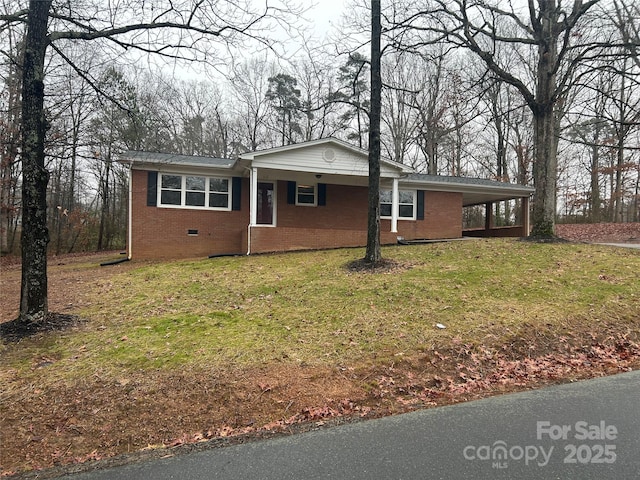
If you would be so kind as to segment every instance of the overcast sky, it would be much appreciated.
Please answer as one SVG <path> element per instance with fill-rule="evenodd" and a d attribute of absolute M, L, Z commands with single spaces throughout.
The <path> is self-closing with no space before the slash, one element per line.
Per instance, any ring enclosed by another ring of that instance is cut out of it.
<path fill-rule="evenodd" d="M 326 35 L 331 32 L 332 28 L 340 24 L 341 17 L 347 3 L 347 0 L 315 0 L 315 5 L 310 8 L 303 16 L 309 23 L 305 30 L 305 35 L 313 35 L 319 42 L 325 40 Z M 216 78 L 224 68 L 220 66 L 220 70 L 213 70 L 209 69 L 208 74 L 203 71 L 203 66 L 196 64 L 182 64 L 180 65 L 170 64 L 162 69 L 177 77 L 183 79 L 195 79 Z M 276 38 L 285 43 L 285 51 L 290 54 L 294 54 L 299 51 L 301 44 L 301 39 L 293 39 L 283 32 L 276 33 Z M 251 56 L 250 49 L 248 54 L 246 50 L 242 51 L 236 56 L 236 60 L 241 59 L 244 55 Z"/>
<path fill-rule="evenodd" d="M 319 0 L 316 5 L 306 15 L 314 24 L 315 29 L 319 34 L 324 35 L 330 29 L 332 22 L 335 26 L 339 21 L 345 4 L 344 0 Z"/>

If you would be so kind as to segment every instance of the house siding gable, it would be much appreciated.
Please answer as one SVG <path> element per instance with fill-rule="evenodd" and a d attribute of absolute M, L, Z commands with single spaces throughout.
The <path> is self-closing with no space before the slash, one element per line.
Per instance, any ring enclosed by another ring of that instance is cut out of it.
<path fill-rule="evenodd" d="M 303 147 L 283 152 L 278 152 L 256 155 L 252 163 L 252 167 L 302 172 L 328 174 L 356 176 L 368 176 L 368 159 L 366 155 L 358 153 L 335 144 L 324 144 Z M 400 171 L 382 163 L 381 168 L 381 176 L 391 178 L 400 176 Z"/>

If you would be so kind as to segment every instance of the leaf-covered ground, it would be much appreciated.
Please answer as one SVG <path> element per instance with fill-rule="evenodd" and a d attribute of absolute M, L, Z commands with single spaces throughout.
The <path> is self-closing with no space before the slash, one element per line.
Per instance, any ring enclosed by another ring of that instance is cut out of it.
<path fill-rule="evenodd" d="M 381 273 L 349 269 L 347 264 L 364 253 L 358 249 L 147 264 L 131 262 L 110 267 L 97 267 L 103 257 L 59 259 L 50 263 L 51 310 L 83 318 L 62 331 L 45 332 L 0 345 L 0 430 L 2 434 L 2 473 L 45 478 L 71 468 L 88 468 L 99 461 L 122 462 L 122 454 L 165 455 L 181 449 L 297 431 L 347 419 L 368 418 L 578 379 L 610 374 L 640 367 L 640 251 L 579 244 L 537 244 L 507 240 L 481 240 L 383 249 L 389 264 Z M 3 266 L 0 320 L 14 318 L 19 290 L 19 267 Z"/>
<path fill-rule="evenodd" d="M 640 223 L 609 223 L 587 224 L 560 224 L 556 226 L 557 235 L 565 239 L 578 242 L 586 242 L 591 243 L 595 242 L 608 243 L 640 243 Z"/>

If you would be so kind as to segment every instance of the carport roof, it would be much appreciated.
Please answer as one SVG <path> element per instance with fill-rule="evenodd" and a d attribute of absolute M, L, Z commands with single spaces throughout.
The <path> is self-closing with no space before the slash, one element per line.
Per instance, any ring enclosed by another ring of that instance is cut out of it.
<path fill-rule="evenodd" d="M 420 174 L 414 173 L 405 177 L 400 180 L 401 184 L 418 188 L 423 188 L 427 190 L 451 192 L 461 192 L 463 195 L 463 206 L 469 206 L 530 196 L 534 191 L 534 187 L 495 181 L 486 179 Z"/>

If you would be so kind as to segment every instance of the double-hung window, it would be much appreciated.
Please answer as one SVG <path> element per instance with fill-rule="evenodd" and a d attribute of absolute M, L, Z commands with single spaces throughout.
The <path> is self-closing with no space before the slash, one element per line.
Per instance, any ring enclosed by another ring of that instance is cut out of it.
<path fill-rule="evenodd" d="M 384 190 L 380 189 L 380 217 L 386 217 L 391 218 L 392 214 L 392 190 Z"/>
<path fill-rule="evenodd" d="M 416 190 L 399 190 L 398 219 L 416 220 Z M 380 189 L 380 214 L 381 218 L 392 218 L 392 191 Z"/>
<path fill-rule="evenodd" d="M 224 178 L 189 175 L 161 174 L 159 205 L 200 209 L 206 209 L 231 210 L 231 191 L 229 178 Z"/>
<path fill-rule="evenodd" d="M 317 206 L 317 192 L 316 185 L 307 185 L 298 183 L 296 186 L 296 205 L 300 205 Z"/>
<path fill-rule="evenodd" d="M 161 175 L 161 186 L 160 205 L 176 205 L 178 206 L 182 204 L 182 176 L 178 175 Z"/>
<path fill-rule="evenodd" d="M 230 190 L 229 179 L 225 178 L 209 178 L 209 208 L 224 208 L 226 209 L 230 208 Z"/>
<path fill-rule="evenodd" d="M 399 190 L 399 202 L 398 209 L 399 207 L 398 217 L 406 219 L 415 219 L 416 191 L 407 191 Z"/>
<path fill-rule="evenodd" d="M 207 181 L 206 177 L 194 176 L 185 176 L 185 206 L 202 207 L 206 207 L 206 185 Z"/>

